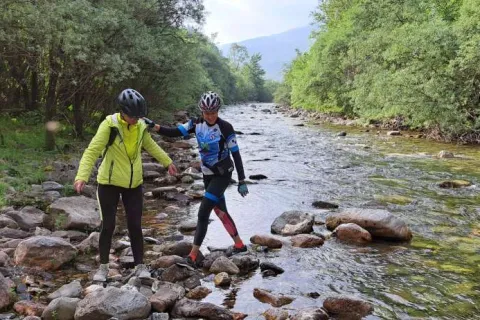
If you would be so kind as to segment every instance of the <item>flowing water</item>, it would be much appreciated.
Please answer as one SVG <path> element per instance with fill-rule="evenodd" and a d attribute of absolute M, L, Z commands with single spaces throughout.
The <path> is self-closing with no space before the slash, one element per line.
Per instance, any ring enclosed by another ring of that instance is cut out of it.
<path fill-rule="evenodd" d="M 238 137 L 247 177 L 253 174 L 264 174 L 269 178 L 249 185 L 250 194 L 243 199 L 232 185 L 226 192 L 227 206 L 245 243 L 253 234 L 268 234 L 275 218 L 288 210 L 302 210 L 324 218 L 329 212 L 313 208 L 311 203 L 319 199 L 340 204 L 340 209 L 349 207 L 384 208 L 406 221 L 415 235 L 410 243 L 375 243 L 363 246 L 345 244 L 331 238 L 321 248 L 303 249 L 286 246 L 279 250 L 258 255 L 261 261 L 271 261 L 286 270 L 276 277 L 263 278 L 259 270 L 238 280 L 228 289 L 215 288 L 211 282 L 205 282 L 213 291 L 204 301 L 231 306 L 236 311 L 247 313 L 250 319 L 263 318 L 260 314 L 271 307 L 253 298 L 253 288 L 260 288 L 295 297 L 294 302 L 284 308 L 292 310 L 321 305 L 326 297 L 333 294 L 344 294 L 361 298 L 371 302 L 375 307 L 375 312 L 367 319 L 480 319 L 480 210 L 477 184 L 480 177 L 479 148 L 459 146 L 403 137 L 393 137 L 357 129 L 311 124 L 300 126 L 301 120 L 278 113 L 272 105 L 262 104 L 255 107 L 238 105 L 222 108 L 221 117 L 232 123 L 236 131 L 243 132 Z M 213 213 L 212 220 L 202 250 L 208 254 L 207 246 L 224 247 L 233 243 L 220 222 Z M 459 189 L 440 189 L 437 184 L 446 179 L 462 179 L 472 182 L 472 186 Z M 441 150 L 449 150 L 457 156 L 453 159 L 439 159 L 434 156 Z M 198 208 L 198 204 L 190 206 L 187 218 L 195 219 Z M 316 232 L 329 233 L 323 226 L 314 226 Z M 342 130 L 349 132 L 345 138 L 336 135 Z M 310 293 L 319 293 L 319 298 L 312 298 Z"/>

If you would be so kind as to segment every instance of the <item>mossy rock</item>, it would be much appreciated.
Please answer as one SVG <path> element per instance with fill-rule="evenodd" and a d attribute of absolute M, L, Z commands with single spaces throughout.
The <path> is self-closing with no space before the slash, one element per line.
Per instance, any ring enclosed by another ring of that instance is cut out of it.
<path fill-rule="evenodd" d="M 458 188 L 467 187 L 472 185 L 471 182 L 464 180 L 446 180 L 448 181 L 443 181 L 438 184 L 440 188 L 450 189 L 454 188 Z"/>

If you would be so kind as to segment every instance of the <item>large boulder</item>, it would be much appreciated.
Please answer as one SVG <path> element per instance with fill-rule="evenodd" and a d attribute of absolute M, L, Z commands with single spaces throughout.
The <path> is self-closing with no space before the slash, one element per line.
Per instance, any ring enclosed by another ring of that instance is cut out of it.
<path fill-rule="evenodd" d="M 99 227 L 101 223 L 100 214 L 97 201 L 83 196 L 76 196 L 74 197 L 66 197 L 58 199 L 47 208 L 47 212 L 49 213 L 48 222 L 49 227 L 53 229 L 69 229 L 90 230 L 90 231 Z"/>
<path fill-rule="evenodd" d="M 277 234 L 287 236 L 305 233 L 311 233 L 313 230 L 314 220 L 314 216 L 308 213 L 294 210 L 285 212 L 281 215 L 275 219 L 271 227 L 271 232 Z"/>
<path fill-rule="evenodd" d="M 44 236 L 35 236 L 20 242 L 15 251 L 14 258 L 17 265 L 25 266 L 35 268 L 39 268 L 45 270 L 57 270 L 64 264 L 72 260 L 77 255 L 77 249 L 68 242 L 60 238 Z"/>
<path fill-rule="evenodd" d="M 373 237 L 381 238 L 390 240 L 409 241 L 412 237 L 411 231 L 404 221 L 396 217 L 389 212 L 381 209 L 365 209 L 351 208 L 338 213 L 333 213 L 327 216 L 326 225 L 329 230 L 333 230 L 342 224 L 350 223 L 354 223 L 368 231 Z"/>
<path fill-rule="evenodd" d="M 141 319 L 147 318 L 150 313 L 151 309 L 150 303 L 146 297 L 137 291 L 133 290 L 126 290 L 113 287 L 108 287 L 106 288 L 99 289 L 90 293 L 82 300 L 78 304 L 75 313 L 75 320 L 89 320 L 93 319 L 98 320 L 107 320 L 114 317 L 120 320 Z"/>

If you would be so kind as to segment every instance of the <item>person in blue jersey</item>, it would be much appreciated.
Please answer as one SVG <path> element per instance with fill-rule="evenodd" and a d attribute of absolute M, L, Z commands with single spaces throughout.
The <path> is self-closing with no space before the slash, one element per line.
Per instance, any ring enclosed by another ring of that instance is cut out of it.
<path fill-rule="evenodd" d="M 235 167 L 238 175 L 238 192 L 244 197 L 249 193 L 245 180 L 244 170 L 235 132 L 232 125 L 218 116 L 218 112 L 221 106 L 221 100 L 218 94 L 210 91 L 202 95 L 198 105 L 202 113 L 201 117 L 191 119 L 186 123 L 175 128 L 161 126 L 148 119 L 144 120 L 161 135 L 172 137 L 188 136 L 191 132 L 196 134 L 201 160 L 201 166 L 205 188 L 205 194 L 199 208 L 197 226 L 192 249 L 185 262 L 189 266 L 194 267 L 198 266 L 197 256 L 207 231 L 210 213 L 213 210 L 222 222 L 225 228 L 234 241 L 234 245 L 228 248 L 227 255 L 246 252 L 247 248 L 238 234 L 237 228 L 227 209 L 224 193 L 230 182 Z M 230 155 L 233 157 L 233 163 Z"/>

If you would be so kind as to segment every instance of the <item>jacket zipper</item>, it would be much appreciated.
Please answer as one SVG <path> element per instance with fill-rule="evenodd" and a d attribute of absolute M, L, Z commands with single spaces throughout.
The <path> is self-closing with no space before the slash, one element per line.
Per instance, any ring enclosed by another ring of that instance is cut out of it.
<path fill-rule="evenodd" d="M 111 179 L 113 171 L 114 163 L 114 159 L 113 161 L 112 159 L 110 168 L 109 173 L 109 184 L 111 183 Z"/>

